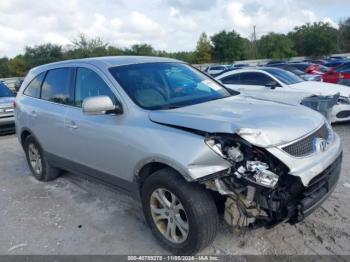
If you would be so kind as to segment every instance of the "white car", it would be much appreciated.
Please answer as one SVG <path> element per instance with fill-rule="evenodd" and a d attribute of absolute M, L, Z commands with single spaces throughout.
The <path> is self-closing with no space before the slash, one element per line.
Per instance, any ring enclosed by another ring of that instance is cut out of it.
<path fill-rule="evenodd" d="M 303 79 L 292 73 L 278 68 L 266 67 L 259 67 L 232 71 L 222 74 L 216 78 L 219 81 L 229 88 L 240 92 L 246 95 L 253 94 L 256 96 L 257 92 L 261 92 L 262 97 L 266 98 L 270 96 L 273 98 L 281 97 L 281 99 L 285 101 L 291 96 L 290 92 L 295 92 L 320 96 L 330 96 L 339 93 L 340 97 L 337 103 L 332 110 L 330 119 L 331 123 L 338 122 L 350 121 L 350 88 L 346 86 L 321 82 L 305 81 Z"/>
<path fill-rule="evenodd" d="M 215 77 L 217 75 L 223 72 L 228 69 L 228 66 L 226 65 L 215 65 L 213 66 L 208 66 L 205 70 L 206 73 L 210 75 Z"/>

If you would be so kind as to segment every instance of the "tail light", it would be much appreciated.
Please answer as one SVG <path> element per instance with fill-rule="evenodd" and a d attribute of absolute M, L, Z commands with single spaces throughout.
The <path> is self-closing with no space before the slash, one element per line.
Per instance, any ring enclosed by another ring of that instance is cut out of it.
<path fill-rule="evenodd" d="M 13 108 L 16 109 L 16 101 L 14 99 L 13 104 Z"/>

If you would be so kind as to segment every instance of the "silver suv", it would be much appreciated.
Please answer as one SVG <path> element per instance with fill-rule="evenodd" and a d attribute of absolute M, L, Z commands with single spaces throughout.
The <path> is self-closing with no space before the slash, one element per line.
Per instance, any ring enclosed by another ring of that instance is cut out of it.
<path fill-rule="evenodd" d="M 31 172 L 39 181 L 47 181 L 57 178 L 62 170 L 89 175 L 116 185 L 139 199 L 142 203 L 145 217 L 153 233 L 164 247 L 176 254 L 191 254 L 210 244 L 215 238 L 221 217 L 231 226 L 238 228 L 263 226 L 269 228 L 281 222 L 297 223 L 305 218 L 330 195 L 337 183 L 340 174 L 342 155 L 340 139 L 320 114 L 305 107 L 243 97 L 237 92 L 228 90 L 219 83 L 187 64 L 173 59 L 142 57 L 104 57 L 59 62 L 34 68 L 27 75 L 16 99 L 16 125 L 18 138 L 24 149 Z"/>

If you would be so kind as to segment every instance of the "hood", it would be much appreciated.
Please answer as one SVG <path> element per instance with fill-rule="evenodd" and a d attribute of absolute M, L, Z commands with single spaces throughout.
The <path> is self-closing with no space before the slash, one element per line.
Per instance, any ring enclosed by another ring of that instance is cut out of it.
<path fill-rule="evenodd" d="M 350 97 L 350 88 L 346 86 L 341 85 L 322 82 L 306 81 L 305 82 L 301 82 L 296 84 L 290 85 L 289 86 L 294 89 L 303 92 L 308 92 L 316 95 L 320 95 L 324 96 L 333 95 L 339 93 L 340 93 L 341 96 Z"/>
<path fill-rule="evenodd" d="M 157 123 L 198 130 L 210 133 L 236 133 L 252 144 L 263 147 L 269 147 L 287 143 L 303 136 L 321 126 L 325 120 L 322 115 L 308 108 L 298 105 L 290 105 L 282 103 L 254 99 L 238 95 L 227 98 L 216 100 L 191 106 L 170 110 L 150 111 L 149 116 L 150 120 Z"/>
<path fill-rule="evenodd" d="M 263 100 L 275 102 L 279 102 L 292 105 L 300 105 L 302 101 L 306 98 L 313 96 L 314 95 L 310 93 L 298 92 L 293 92 L 275 89 L 275 90 L 270 89 L 264 90 L 253 90 L 244 89 L 240 90 L 242 96 L 254 98 L 259 100 Z"/>
<path fill-rule="evenodd" d="M 6 106 L 11 106 L 12 108 L 13 104 L 13 103 L 15 99 L 15 97 L 0 97 L 0 107 L 5 105 Z"/>

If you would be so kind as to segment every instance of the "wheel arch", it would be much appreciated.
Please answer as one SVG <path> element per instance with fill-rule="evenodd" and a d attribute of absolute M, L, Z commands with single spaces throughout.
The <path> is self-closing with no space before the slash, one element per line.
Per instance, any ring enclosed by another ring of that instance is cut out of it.
<path fill-rule="evenodd" d="M 138 165 L 138 168 L 136 168 L 134 179 L 138 185 L 139 189 L 141 189 L 144 183 L 148 177 L 157 171 L 165 168 L 169 168 L 173 170 L 186 180 L 190 182 L 191 179 L 182 168 L 169 161 L 164 161 L 163 159 L 155 158 L 153 159 L 149 159 L 148 161 L 144 161 Z"/>

